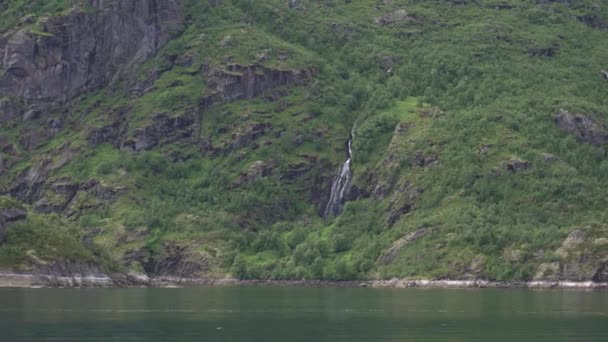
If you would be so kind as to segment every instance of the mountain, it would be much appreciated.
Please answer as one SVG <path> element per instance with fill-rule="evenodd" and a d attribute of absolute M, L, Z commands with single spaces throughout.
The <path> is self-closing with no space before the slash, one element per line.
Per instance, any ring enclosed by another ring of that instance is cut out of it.
<path fill-rule="evenodd" d="M 608 281 L 608 31 L 608 6 L 599 0 L 324 0 L 48 0 L 17 0 L 0 3 L 0 268 L 16 272 L 60 275 L 89 274 L 144 274 L 149 277 L 340 280 L 393 278 Z"/>

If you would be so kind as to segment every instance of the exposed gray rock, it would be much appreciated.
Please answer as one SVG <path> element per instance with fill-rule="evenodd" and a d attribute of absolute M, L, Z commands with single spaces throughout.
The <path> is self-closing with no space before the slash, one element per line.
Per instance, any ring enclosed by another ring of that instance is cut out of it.
<path fill-rule="evenodd" d="M 438 156 L 433 154 L 425 155 L 423 151 L 419 150 L 418 150 L 414 152 L 413 161 L 414 165 L 416 165 L 420 167 L 425 167 L 437 165 L 439 163 L 439 159 Z"/>
<path fill-rule="evenodd" d="M 375 18 L 374 22 L 379 25 L 385 26 L 387 25 L 391 25 L 403 22 L 409 20 L 413 19 L 408 13 L 405 9 L 399 9 L 394 11 Z"/>
<path fill-rule="evenodd" d="M 52 171 L 60 168 L 67 164 L 73 157 L 77 151 L 66 145 L 48 154 L 48 158 L 39 161 L 35 164 L 26 168 L 17 174 L 16 178 L 12 182 L 6 194 L 25 203 L 32 204 L 39 200 L 43 194 L 45 184 Z"/>
<path fill-rule="evenodd" d="M 607 280 L 608 270 L 608 249 L 599 247 L 605 246 L 602 242 L 606 237 L 594 238 L 593 234 L 602 234 L 601 232 L 597 232 L 581 229 L 576 229 L 569 234 L 564 240 L 561 245 L 554 253 L 559 259 L 551 263 L 544 263 L 539 266 L 535 276 L 535 280 L 551 280 L 555 281 L 560 280 L 588 281 L 592 280 L 602 282 Z"/>
<path fill-rule="evenodd" d="M 562 109 L 555 116 L 558 126 L 562 131 L 575 134 L 577 139 L 581 143 L 587 143 L 596 146 L 600 146 L 608 143 L 608 130 L 600 124 L 595 122 L 587 116 L 580 114 L 571 113 Z"/>
<path fill-rule="evenodd" d="M 12 207 L 0 208 L 0 246 L 4 241 L 5 235 L 5 231 L 6 227 L 10 224 L 18 221 L 23 220 L 27 217 L 27 212 L 23 208 L 10 206 Z"/>
<path fill-rule="evenodd" d="M 74 182 L 69 179 L 60 179 L 44 185 L 44 190 L 40 198 L 35 202 L 33 207 L 35 211 L 42 213 L 57 213 L 69 217 L 83 210 L 98 207 L 105 203 L 109 203 L 118 199 L 120 195 L 124 192 L 125 188 L 115 188 L 103 185 L 94 179 L 82 183 Z"/>
<path fill-rule="evenodd" d="M 390 70 L 401 61 L 401 57 L 397 56 L 381 56 L 379 57 L 380 63 L 385 71 L 389 71 Z"/>
<path fill-rule="evenodd" d="M 419 239 L 427 235 L 432 232 L 432 227 L 425 227 L 416 230 L 408 234 L 402 238 L 394 242 L 392 246 L 382 255 L 378 259 L 378 263 L 385 265 L 389 264 L 394 261 L 399 254 L 402 249 Z"/>
<path fill-rule="evenodd" d="M 27 168 L 19 173 L 9 190 L 9 194 L 20 201 L 27 203 L 32 203 L 36 201 L 40 198 L 42 192 L 42 188 L 51 170 L 52 161 L 49 159 L 44 159 L 39 164 Z"/>
<path fill-rule="evenodd" d="M 584 231 L 577 229 L 570 233 L 567 238 L 563 241 L 562 246 L 562 248 L 569 249 L 575 248 L 576 247 L 582 244 L 588 239 L 588 235 Z"/>
<path fill-rule="evenodd" d="M 593 276 L 592 280 L 595 282 L 608 282 L 608 261 L 601 264 Z"/>
<path fill-rule="evenodd" d="M 490 151 L 493 146 L 492 144 L 483 144 L 479 149 L 479 154 L 482 155 L 483 155 Z"/>
<path fill-rule="evenodd" d="M 63 127 L 63 123 L 61 120 L 57 119 L 51 119 L 47 121 L 47 130 L 46 135 L 49 137 L 53 137 L 58 134 Z"/>
<path fill-rule="evenodd" d="M 23 117 L 23 121 L 30 121 L 35 120 L 41 117 L 43 113 L 42 109 L 36 106 L 33 106 L 24 113 Z"/>
<path fill-rule="evenodd" d="M 508 171 L 515 172 L 526 170 L 531 166 L 529 162 L 515 157 L 509 160 L 510 161 L 505 162 L 505 166 Z"/>
<path fill-rule="evenodd" d="M 270 176 L 273 172 L 277 165 L 276 161 L 272 160 L 270 161 L 255 161 L 249 165 L 246 172 L 241 173 L 233 183 L 234 186 L 239 186 L 245 183 L 251 183 L 263 178 Z"/>
<path fill-rule="evenodd" d="M 22 99 L 27 104 L 46 102 L 64 103 L 78 95 L 107 85 L 120 71 L 129 72 L 135 64 L 140 63 L 155 54 L 181 24 L 183 17 L 182 0 L 152 0 L 130 1 L 108 0 L 87 0 L 86 9 L 75 8 L 63 16 L 52 17 L 40 22 L 42 34 L 34 33 L 24 28 L 0 37 L 0 69 L 7 70 L 0 78 L 0 93 Z"/>
<path fill-rule="evenodd" d="M 230 64 L 222 68 L 212 68 L 206 65 L 203 69 L 204 76 L 207 80 L 208 91 L 202 102 L 203 106 L 207 107 L 219 103 L 227 103 L 243 99 L 250 99 L 261 95 L 268 90 L 281 86 L 296 84 L 303 84 L 311 80 L 315 72 L 311 69 L 299 70 L 283 70 L 273 69 L 259 65 L 250 65 Z"/>
<path fill-rule="evenodd" d="M 23 111 L 22 104 L 16 98 L 6 97 L 0 97 L 0 124 L 3 125 L 20 117 Z"/>
<path fill-rule="evenodd" d="M 145 128 L 136 130 L 131 137 L 121 143 L 121 148 L 127 150 L 136 151 L 149 150 L 158 146 L 182 140 L 188 139 L 195 140 L 197 137 L 196 133 L 199 129 L 199 121 L 198 114 L 195 110 L 190 110 L 180 116 L 171 117 L 164 113 L 155 114 L 153 117 L 153 123 Z M 89 136 L 90 143 L 111 141 L 120 135 L 125 128 L 116 123 L 111 126 L 106 127 L 101 131 L 97 131 L 94 136 Z"/>
<path fill-rule="evenodd" d="M 289 7 L 292 8 L 299 8 L 301 5 L 301 0 L 288 0 L 287 2 Z"/>
<path fill-rule="evenodd" d="M 578 16 L 577 19 L 579 22 L 583 23 L 588 26 L 596 29 L 607 30 L 608 30 L 608 22 L 595 15 L 584 15 L 582 16 Z"/>
<path fill-rule="evenodd" d="M 404 216 L 414 210 L 416 202 L 423 190 L 408 182 L 406 182 L 399 187 L 390 203 L 389 212 L 386 219 L 386 226 L 391 227 Z"/>
<path fill-rule="evenodd" d="M 160 255 L 156 255 L 144 263 L 144 268 L 147 274 L 158 276 L 172 276 L 182 278 L 193 278 L 201 275 L 209 269 L 212 257 L 208 254 L 195 251 L 191 248 L 170 243 L 164 243 L 164 252 Z"/>
<path fill-rule="evenodd" d="M 462 270 L 462 275 L 458 278 L 467 279 L 480 279 L 485 269 L 486 257 L 482 254 L 477 254 L 471 261 L 471 262 L 464 266 Z"/>
<path fill-rule="evenodd" d="M 222 149 L 224 153 L 227 153 L 233 151 L 252 145 L 254 142 L 256 140 L 267 133 L 271 127 L 272 127 L 270 123 L 253 123 L 246 126 L 238 131 L 232 135 L 230 143 Z"/>
<path fill-rule="evenodd" d="M 0 156 L 0 176 L 9 168 L 8 161 L 2 156 Z"/>
<path fill-rule="evenodd" d="M 554 155 L 546 153 L 543 153 L 542 156 L 544 162 L 546 163 L 550 163 L 554 162 L 558 160 L 558 157 Z"/>
<path fill-rule="evenodd" d="M 93 146 L 97 146 L 105 143 L 109 143 L 113 144 L 117 143 L 119 139 L 126 131 L 126 126 L 125 121 L 117 121 L 109 125 L 98 128 L 93 129 L 89 132 L 88 139 L 89 143 Z"/>
<path fill-rule="evenodd" d="M 249 182 L 253 182 L 260 179 L 264 176 L 264 165 L 263 161 L 256 161 L 250 165 L 247 171 L 247 179 Z"/>

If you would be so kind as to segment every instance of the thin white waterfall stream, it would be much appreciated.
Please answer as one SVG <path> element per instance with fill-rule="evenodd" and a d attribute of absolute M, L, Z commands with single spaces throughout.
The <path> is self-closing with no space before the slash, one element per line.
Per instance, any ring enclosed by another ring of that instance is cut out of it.
<path fill-rule="evenodd" d="M 333 178 L 330 196 L 325 209 L 324 216 L 326 218 L 339 215 L 343 207 L 344 201 L 351 184 L 352 176 L 351 166 L 353 155 L 352 148 L 352 144 L 354 137 L 354 128 L 348 143 L 348 157 L 338 173 Z"/>

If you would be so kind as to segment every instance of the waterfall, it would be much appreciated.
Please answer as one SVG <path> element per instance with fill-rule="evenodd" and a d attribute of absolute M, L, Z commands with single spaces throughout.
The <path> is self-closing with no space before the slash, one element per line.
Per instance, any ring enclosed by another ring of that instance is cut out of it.
<path fill-rule="evenodd" d="M 352 148 L 352 144 L 354 137 L 354 127 L 353 129 L 348 144 L 348 154 L 347 159 L 339 171 L 333 178 L 330 196 L 329 200 L 325 208 L 324 218 L 328 218 L 332 216 L 336 216 L 340 214 L 348 191 L 350 187 L 352 176 L 351 166 L 353 155 Z"/>

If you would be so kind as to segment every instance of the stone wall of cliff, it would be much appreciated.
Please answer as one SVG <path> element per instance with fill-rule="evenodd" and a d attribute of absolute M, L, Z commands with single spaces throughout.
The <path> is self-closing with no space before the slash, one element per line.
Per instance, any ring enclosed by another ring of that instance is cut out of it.
<path fill-rule="evenodd" d="M 104 87 L 119 75 L 157 53 L 160 47 L 168 41 L 172 34 L 178 31 L 183 20 L 182 0 L 150 0 L 128 1 L 106 0 L 89 0 L 89 4 L 83 8 L 75 7 L 63 16 L 39 20 L 40 31 L 24 28 L 9 32 L 0 38 L 0 93 L 14 104 L 4 106 L 12 109 L 9 114 L 0 116 L 4 121 L 30 111 L 40 111 L 48 104 L 61 104 L 83 93 Z M 19 106 L 22 110 L 14 110 Z"/>

